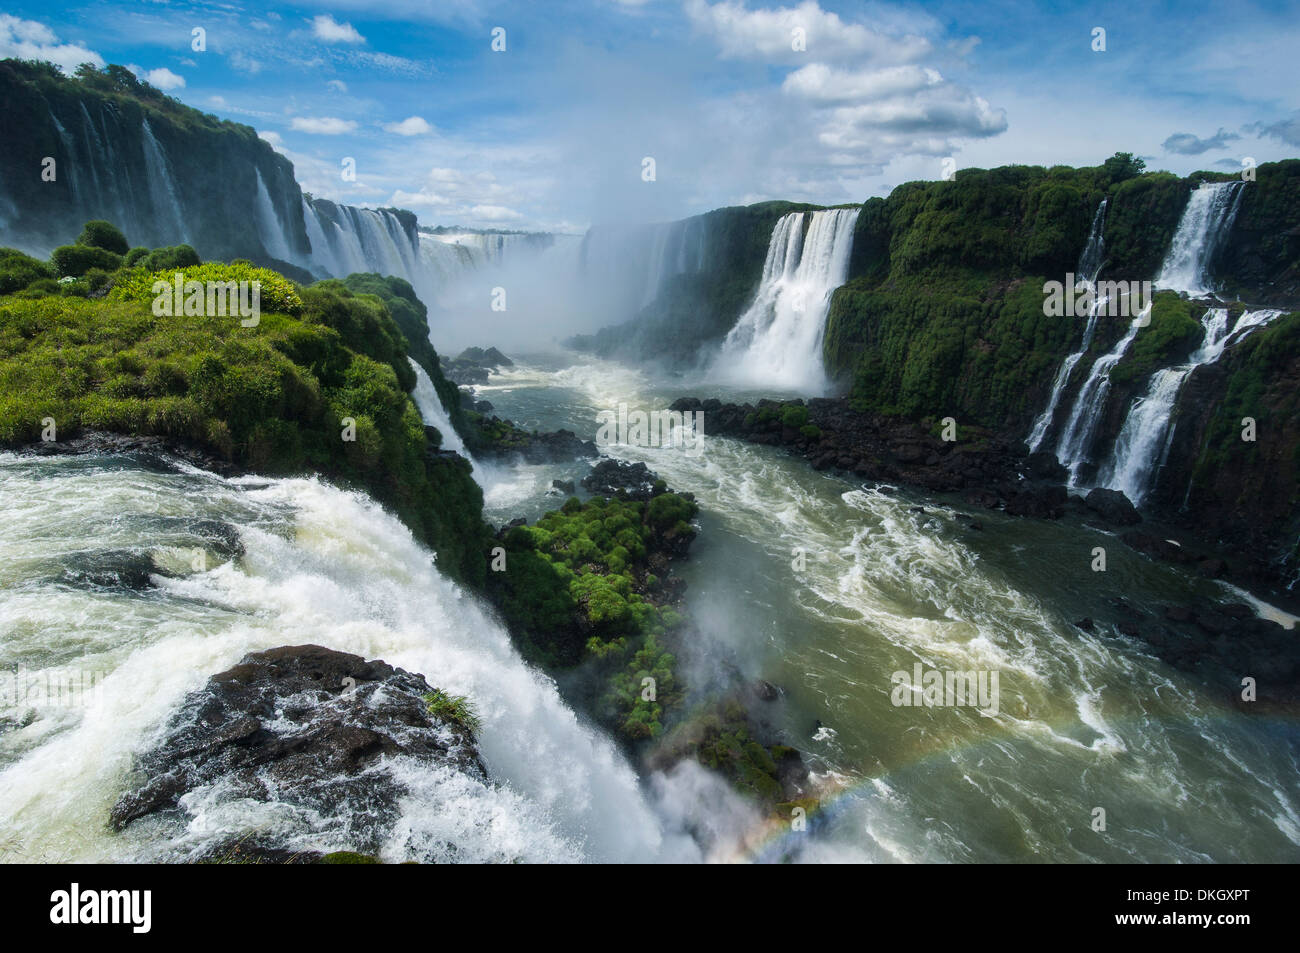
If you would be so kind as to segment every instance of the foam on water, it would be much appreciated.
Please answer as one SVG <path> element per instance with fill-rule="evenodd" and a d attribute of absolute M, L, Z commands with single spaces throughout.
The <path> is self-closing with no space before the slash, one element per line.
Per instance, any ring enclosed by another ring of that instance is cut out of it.
<path fill-rule="evenodd" d="M 400 825 L 385 848 L 386 858 L 426 857 L 427 846 L 454 842 L 456 860 L 654 860 L 667 845 L 656 818 L 643 800 L 634 774 L 604 737 L 582 725 L 548 680 L 518 659 L 505 632 L 468 596 L 441 576 L 406 528 L 365 497 L 310 480 L 227 480 L 191 474 L 160 474 L 63 458 L 35 460 L 0 457 L 0 481 L 18 516 L 0 529 L 0 570 L 14 583 L 0 598 L 3 663 L 34 671 L 69 665 L 104 670 L 99 696 L 76 710 L 32 713 L 31 723 L 0 735 L 0 819 L 22 849 L 50 859 L 121 860 L 174 855 L 251 828 L 268 826 L 290 838 L 305 837 L 313 824 L 281 806 L 223 801 L 211 790 L 191 798 L 189 832 L 177 841 L 160 841 L 152 824 L 134 825 L 122 836 L 107 832 L 107 812 L 121 792 L 134 755 L 148 747 L 186 694 L 249 652 L 286 644 L 317 643 L 425 674 L 432 685 L 470 698 L 481 718 L 480 751 L 496 785 L 398 762 L 384 767 L 409 785 Z M 30 565 L 61 539 L 68 550 L 131 542 L 148 548 L 157 519 L 201 516 L 239 523 L 244 557 L 180 579 L 155 577 L 155 592 L 98 591 L 55 585 Z"/>

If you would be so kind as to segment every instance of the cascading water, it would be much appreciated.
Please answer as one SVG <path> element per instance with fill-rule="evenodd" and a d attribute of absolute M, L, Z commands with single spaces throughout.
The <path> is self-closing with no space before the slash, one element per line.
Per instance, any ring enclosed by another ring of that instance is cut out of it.
<path fill-rule="evenodd" d="M 1145 393 L 1134 401 L 1117 438 L 1113 454 L 1100 479 L 1100 485 L 1122 491 L 1137 506 L 1149 493 L 1160 462 L 1167 453 L 1173 435 L 1172 414 L 1183 385 L 1196 368 L 1219 360 L 1230 341 L 1235 343 L 1282 312 L 1274 310 L 1262 310 L 1243 313 L 1229 334 L 1227 309 L 1214 308 L 1207 311 L 1201 320 L 1204 330 L 1203 342 L 1186 364 L 1160 370 L 1153 375 Z"/>
<path fill-rule="evenodd" d="M 504 630 L 466 593 L 444 578 L 404 526 L 367 497 L 308 479 L 223 479 L 182 466 L 168 471 L 121 457 L 22 457 L 0 454 L 0 492 L 11 510 L 0 531 L 0 798 L 3 859 L 77 861 L 183 860 L 254 830 L 288 848 L 348 849 L 343 831 L 311 828 L 311 819 L 273 800 L 258 802 L 211 793 L 188 800 L 175 828 L 138 823 L 115 835 L 107 824 L 108 811 L 127 783 L 134 756 L 148 747 L 187 694 L 249 653 L 277 646 L 315 643 L 421 673 L 438 689 L 469 697 L 479 718 L 478 749 L 494 783 L 385 758 L 382 767 L 409 791 L 381 854 L 385 860 L 536 861 L 651 861 L 687 844 L 665 837 L 639 791 L 636 777 L 610 742 L 580 723 L 548 680 L 521 661 Z M 143 588 L 82 580 L 85 566 L 144 559 L 166 569 Z M 76 697 L 20 696 L 14 668 L 21 668 L 23 684 L 62 683 L 70 673 L 94 673 L 93 690 Z M 216 522 L 237 529 L 244 553 L 234 561 L 214 550 L 199 527 Z M 207 571 L 192 569 L 194 551 L 206 551 Z"/>
<path fill-rule="evenodd" d="M 474 459 L 467 449 L 462 439 L 453 426 L 432 381 L 422 367 L 413 359 L 408 358 L 417 378 L 417 383 L 412 396 L 425 424 L 436 428 L 442 436 L 442 449 L 455 452 L 465 457 L 470 463 L 477 481 L 479 479 L 478 468 Z"/>
<path fill-rule="evenodd" d="M 1057 446 L 1056 457 L 1069 471 L 1069 486 L 1077 486 L 1080 469 L 1087 461 L 1096 430 L 1110 390 L 1109 372 L 1127 351 L 1141 327 L 1149 323 L 1150 302 L 1131 324 L 1129 329 L 1112 350 L 1098 358 L 1076 397 L 1071 413 Z"/>
<path fill-rule="evenodd" d="M 1030 452 L 1036 452 L 1045 438 L 1073 369 L 1091 346 L 1097 322 L 1106 301 L 1095 295 L 1090 306 L 1080 348 L 1066 357 L 1057 373 L 1047 405 L 1034 424 L 1027 442 Z M 1104 220 L 1108 199 L 1102 199 L 1094 216 L 1088 239 L 1076 269 L 1076 274 L 1090 287 L 1094 286 L 1103 263 L 1104 245 Z"/>
<path fill-rule="evenodd" d="M 291 253 L 286 231 L 280 219 L 260 171 L 255 169 L 256 183 L 255 211 L 257 219 L 259 236 L 266 251 L 273 258 L 283 261 L 291 261 Z"/>
<path fill-rule="evenodd" d="M 707 259 L 707 227 L 704 217 L 697 216 L 677 221 L 648 225 L 620 226 L 598 225 L 591 228 L 583 239 L 579 251 L 579 267 L 585 280 L 598 286 L 610 285 L 608 299 L 603 306 L 613 314 L 630 317 L 656 299 L 671 276 L 702 272 Z"/>
<path fill-rule="evenodd" d="M 820 395 L 827 386 L 821 352 L 825 323 L 832 294 L 846 279 L 858 208 L 816 211 L 804 237 L 804 212 L 783 215 L 774 228 L 756 298 L 726 337 L 711 372 L 732 383 L 761 387 L 775 387 Z"/>
<path fill-rule="evenodd" d="M 1208 271 L 1215 253 L 1228 233 L 1239 208 L 1244 189 L 1242 180 L 1216 183 L 1203 183 L 1190 195 L 1155 283 L 1157 287 L 1183 292 L 1195 296 L 1211 293 L 1214 287 Z"/>
<path fill-rule="evenodd" d="M 164 151 L 154 135 L 147 118 L 142 121 L 143 149 L 149 181 L 150 196 L 154 209 L 154 233 L 167 235 L 167 241 L 182 242 L 188 237 L 184 215 L 176 191 L 169 164 Z M 259 187 L 263 189 L 259 176 Z"/>

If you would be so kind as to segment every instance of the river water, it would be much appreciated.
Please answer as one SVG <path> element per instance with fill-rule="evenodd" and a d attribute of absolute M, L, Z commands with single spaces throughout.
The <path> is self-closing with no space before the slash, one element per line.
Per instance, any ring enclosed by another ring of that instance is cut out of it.
<path fill-rule="evenodd" d="M 805 831 L 764 822 L 697 769 L 640 780 L 609 740 L 571 711 L 552 682 L 522 663 L 491 614 L 443 577 L 401 524 L 363 496 L 310 480 L 223 479 L 190 468 L 117 457 L 0 457 L 0 701 L 0 860 L 187 860 L 234 833 L 271 829 L 287 844 L 346 848 L 346 836 L 320 833 L 309 815 L 202 791 L 188 799 L 186 821 L 109 830 L 107 813 L 128 782 L 134 755 L 150 746 L 186 694 L 251 650 L 313 641 L 426 674 L 432 685 L 472 697 L 482 721 L 481 754 L 497 783 L 488 785 L 398 762 L 384 765 L 412 791 L 382 856 L 389 860 L 1143 861 L 1300 861 L 1299 732 L 1293 719 L 1248 717 L 1221 703 L 1233 686 L 1209 686 L 1156 660 L 1136 642 L 1078 630 L 1071 622 L 1113 598 L 1150 610 L 1202 596 L 1238 602 L 1239 592 L 1137 555 L 1108 533 L 1075 520 L 1041 522 L 966 511 L 960 503 L 822 474 L 781 451 L 708 436 L 702 452 L 614 446 L 610 454 L 645 461 L 673 486 L 699 496 L 701 533 L 681 571 L 700 641 L 681 652 L 688 682 L 700 686 L 725 669 L 773 682 L 783 694 L 762 711 L 807 757 L 823 803 Z M 660 380 L 612 363 L 533 357 L 494 377 L 480 395 L 522 426 L 595 435 L 599 410 L 664 408 L 676 395 L 705 392 L 700 382 Z M 536 515 L 559 505 L 550 480 L 582 477 L 584 464 L 509 467 L 479 463 L 491 522 Z M 997 707 L 895 706 L 892 672 L 923 670 L 998 673 Z M 213 526 L 237 532 L 245 553 L 229 560 L 213 541 Z M 1094 546 L 1108 551 L 1107 572 L 1091 571 Z M 701 847 L 687 833 L 704 827 L 718 835 Z"/>

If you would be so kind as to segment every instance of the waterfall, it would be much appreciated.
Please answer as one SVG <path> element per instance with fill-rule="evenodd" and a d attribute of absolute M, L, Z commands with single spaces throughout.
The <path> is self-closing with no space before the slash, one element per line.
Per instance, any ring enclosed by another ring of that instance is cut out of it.
<path fill-rule="evenodd" d="M 262 176 L 260 169 L 255 169 L 256 185 L 256 193 L 254 209 L 258 227 L 258 235 L 267 254 L 280 261 L 292 261 L 292 255 L 286 233 Z"/>
<path fill-rule="evenodd" d="M 1106 301 L 1099 297 L 1094 297 L 1087 318 L 1082 341 L 1079 349 L 1066 357 L 1057 373 L 1047 405 L 1033 425 L 1027 444 L 1031 453 L 1038 450 L 1051 424 L 1072 371 L 1091 345 L 1097 322 Z M 1103 262 L 1104 246 L 1104 219 L 1108 199 L 1102 199 L 1093 218 L 1089 236 L 1075 271 L 1090 287 L 1094 286 Z"/>
<path fill-rule="evenodd" d="M 433 383 L 426 372 L 415 360 L 408 357 L 417 377 L 417 383 L 412 396 L 425 424 L 437 428 L 442 435 L 442 449 L 455 452 L 467 458 L 475 468 L 475 461 L 466 448 L 464 443 L 452 424 Z"/>
<path fill-rule="evenodd" d="M 1221 183 L 1203 183 L 1190 195 L 1155 283 L 1157 287 L 1183 292 L 1193 296 L 1209 294 L 1214 290 L 1208 270 L 1214 255 L 1230 229 L 1237 213 L 1244 190 L 1244 182 L 1235 180 Z"/>
<path fill-rule="evenodd" d="M 1070 416 L 1057 446 L 1056 455 L 1059 461 L 1069 469 L 1069 486 L 1077 485 L 1079 468 L 1087 461 L 1094 435 L 1110 391 L 1109 372 L 1124 355 L 1141 327 L 1148 323 L 1150 303 L 1131 324 L 1129 329 L 1111 351 L 1098 358 L 1076 397 Z"/>
<path fill-rule="evenodd" d="M 171 240 L 177 242 L 185 241 L 187 234 L 184 217 L 168 162 L 164 151 L 154 135 L 147 118 L 142 123 L 143 150 L 148 174 L 150 195 L 154 211 L 154 234 L 169 235 Z"/>
<path fill-rule="evenodd" d="M 602 299 L 598 307 L 616 316 L 620 320 L 630 317 L 654 302 L 668 279 L 677 275 L 698 273 L 705 267 L 708 241 L 706 221 L 702 216 L 677 221 L 647 225 L 598 225 L 591 228 L 584 237 L 579 252 L 581 273 L 589 288 Z"/>
<path fill-rule="evenodd" d="M 1099 481 L 1100 485 L 1122 491 L 1137 506 L 1151 490 L 1154 476 L 1169 447 L 1173 435 L 1172 414 L 1183 385 L 1197 367 L 1218 361 L 1229 344 L 1238 342 L 1252 331 L 1266 324 L 1282 312 L 1270 309 L 1243 313 L 1230 334 L 1228 330 L 1228 311 L 1222 307 L 1207 310 L 1201 321 L 1204 331 L 1203 343 L 1189 358 L 1188 363 L 1158 371 L 1152 377 L 1145 393 L 1134 401 L 1117 438 L 1113 454 Z"/>
<path fill-rule="evenodd" d="M 57 131 L 60 142 L 64 152 L 61 164 L 66 173 L 74 206 L 82 207 L 84 199 L 80 181 L 81 172 L 80 164 L 77 160 L 77 151 L 74 141 L 64 126 L 51 111 L 49 115 L 52 123 Z"/>
<path fill-rule="evenodd" d="M 827 386 L 821 355 L 825 321 L 833 291 L 845 282 L 858 208 L 825 210 L 812 213 L 806 239 L 804 235 L 805 212 L 785 214 L 774 227 L 758 291 L 754 300 L 726 338 L 712 370 L 734 383 L 763 387 L 774 387 L 820 394 Z"/>
<path fill-rule="evenodd" d="M 312 479 L 224 479 L 190 468 L 166 471 L 121 457 L 20 457 L 0 454 L 0 492 L 13 510 L 0 527 L 0 616 L 9 621 L 0 666 L 0 684 L 20 662 L 27 677 L 66 678 L 67 671 L 95 672 L 97 689 L 84 705 L 28 703 L 22 730 L 9 733 L 0 760 L 0 826 L 31 857 L 85 861 L 185 860 L 248 833 L 293 848 L 349 849 L 345 833 L 273 799 L 246 799 L 216 788 L 188 797 L 176 822 L 136 825 L 117 835 L 105 823 L 109 808 L 128 784 L 133 756 L 150 746 L 187 694 L 249 653 L 283 645 L 318 644 L 423 674 L 436 688 L 469 698 L 481 723 L 476 742 L 493 782 L 388 757 L 375 764 L 409 791 L 380 853 L 385 861 L 645 862 L 661 858 L 672 843 L 640 793 L 636 776 L 612 743 L 578 719 L 548 677 L 531 669 L 514 650 L 508 634 L 474 596 L 450 582 L 404 524 L 364 495 Z M 174 568 L 139 591 L 67 584 L 61 568 L 70 562 L 119 558 L 123 552 L 144 553 Z M 216 521 L 238 532 L 243 552 L 234 561 L 215 553 L 200 527 Z M 207 571 L 191 571 L 195 548 L 208 553 Z"/>

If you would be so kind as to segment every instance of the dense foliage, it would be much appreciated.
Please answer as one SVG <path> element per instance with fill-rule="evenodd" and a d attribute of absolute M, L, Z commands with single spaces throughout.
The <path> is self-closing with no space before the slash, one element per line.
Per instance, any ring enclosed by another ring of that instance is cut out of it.
<path fill-rule="evenodd" d="M 1059 362 L 1081 339 L 1084 320 L 1076 317 L 1051 318 L 1043 315 L 1044 281 L 1062 282 L 1075 268 L 1100 201 L 1106 198 L 1104 279 L 1137 280 L 1154 278 L 1191 190 L 1202 180 L 1223 180 L 1230 176 L 1201 173 L 1184 180 L 1164 172 L 1145 173 L 1141 161 L 1122 153 L 1095 168 L 1013 166 L 989 170 L 962 170 L 951 181 L 906 183 L 885 198 L 865 202 L 856 226 L 849 281 L 833 295 L 823 351 L 829 372 L 851 383 L 851 396 L 857 409 L 921 417 L 946 415 L 1019 434 L 1043 405 Z M 1200 326 L 1185 306 L 1166 300 L 1158 307 L 1151 328 L 1140 333 L 1131 355 L 1116 371 L 1125 382 L 1141 378 L 1159 364 L 1183 356 L 1193 348 Z M 1255 202 L 1266 192 L 1284 204 L 1286 196 L 1274 186 L 1290 174 L 1290 162 L 1260 166 L 1258 183 L 1245 193 Z M 1130 319 L 1103 317 L 1093 348 L 1107 348 L 1122 334 Z"/>
<path fill-rule="evenodd" d="M 453 577 L 482 585 L 488 532 L 481 519 L 482 495 L 463 458 L 435 454 L 418 412 L 408 395 L 415 382 L 404 336 L 379 295 L 354 293 L 344 282 L 328 281 L 301 289 L 278 274 L 239 261 L 182 267 L 185 281 L 262 281 L 260 319 L 255 327 L 243 327 L 238 316 L 154 315 L 154 280 L 174 281 L 174 272 L 125 267 L 62 284 L 50 281 L 51 266 L 9 250 L 0 254 L 0 276 L 7 291 L 28 279 L 20 292 L 0 299 L 0 443 L 11 446 L 40 440 L 51 418 L 59 441 L 89 430 L 164 436 L 190 442 L 225 460 L 268 475 L 313 472 L 361 486 L 390 507 L 439 554 L 440 566 Z M 74 289 L 92 276 L 99 282 L 92 299 Z"/>
<path fill-rule="evenodd" d="M 567 667 L 590 661 L 599 671 L 606 687 L 598 705 L 624 736 L 634 740 L 660 736 L 665 707 L 679 702 L 672 655 L 663 650 L 662 639 L 682 622 L 660 591 L 661 581 L 652 569 L 658 555 L 682 549 L 696 533 L 689 522 L 697 512 L 697 504 L 675 493 L 662 493 L 648 501 L 596 498 L 584 503 L 573 497 L 558 511 L 549 513 L 532 526 L 515 526 L 504 535 L 505 571 L 489 574 L 489 589 L 514 632 L 524 640 L 526 650 L 544 665 Z M 643 697 L 645 678 L 654 678 L 654 698 Z"/>

